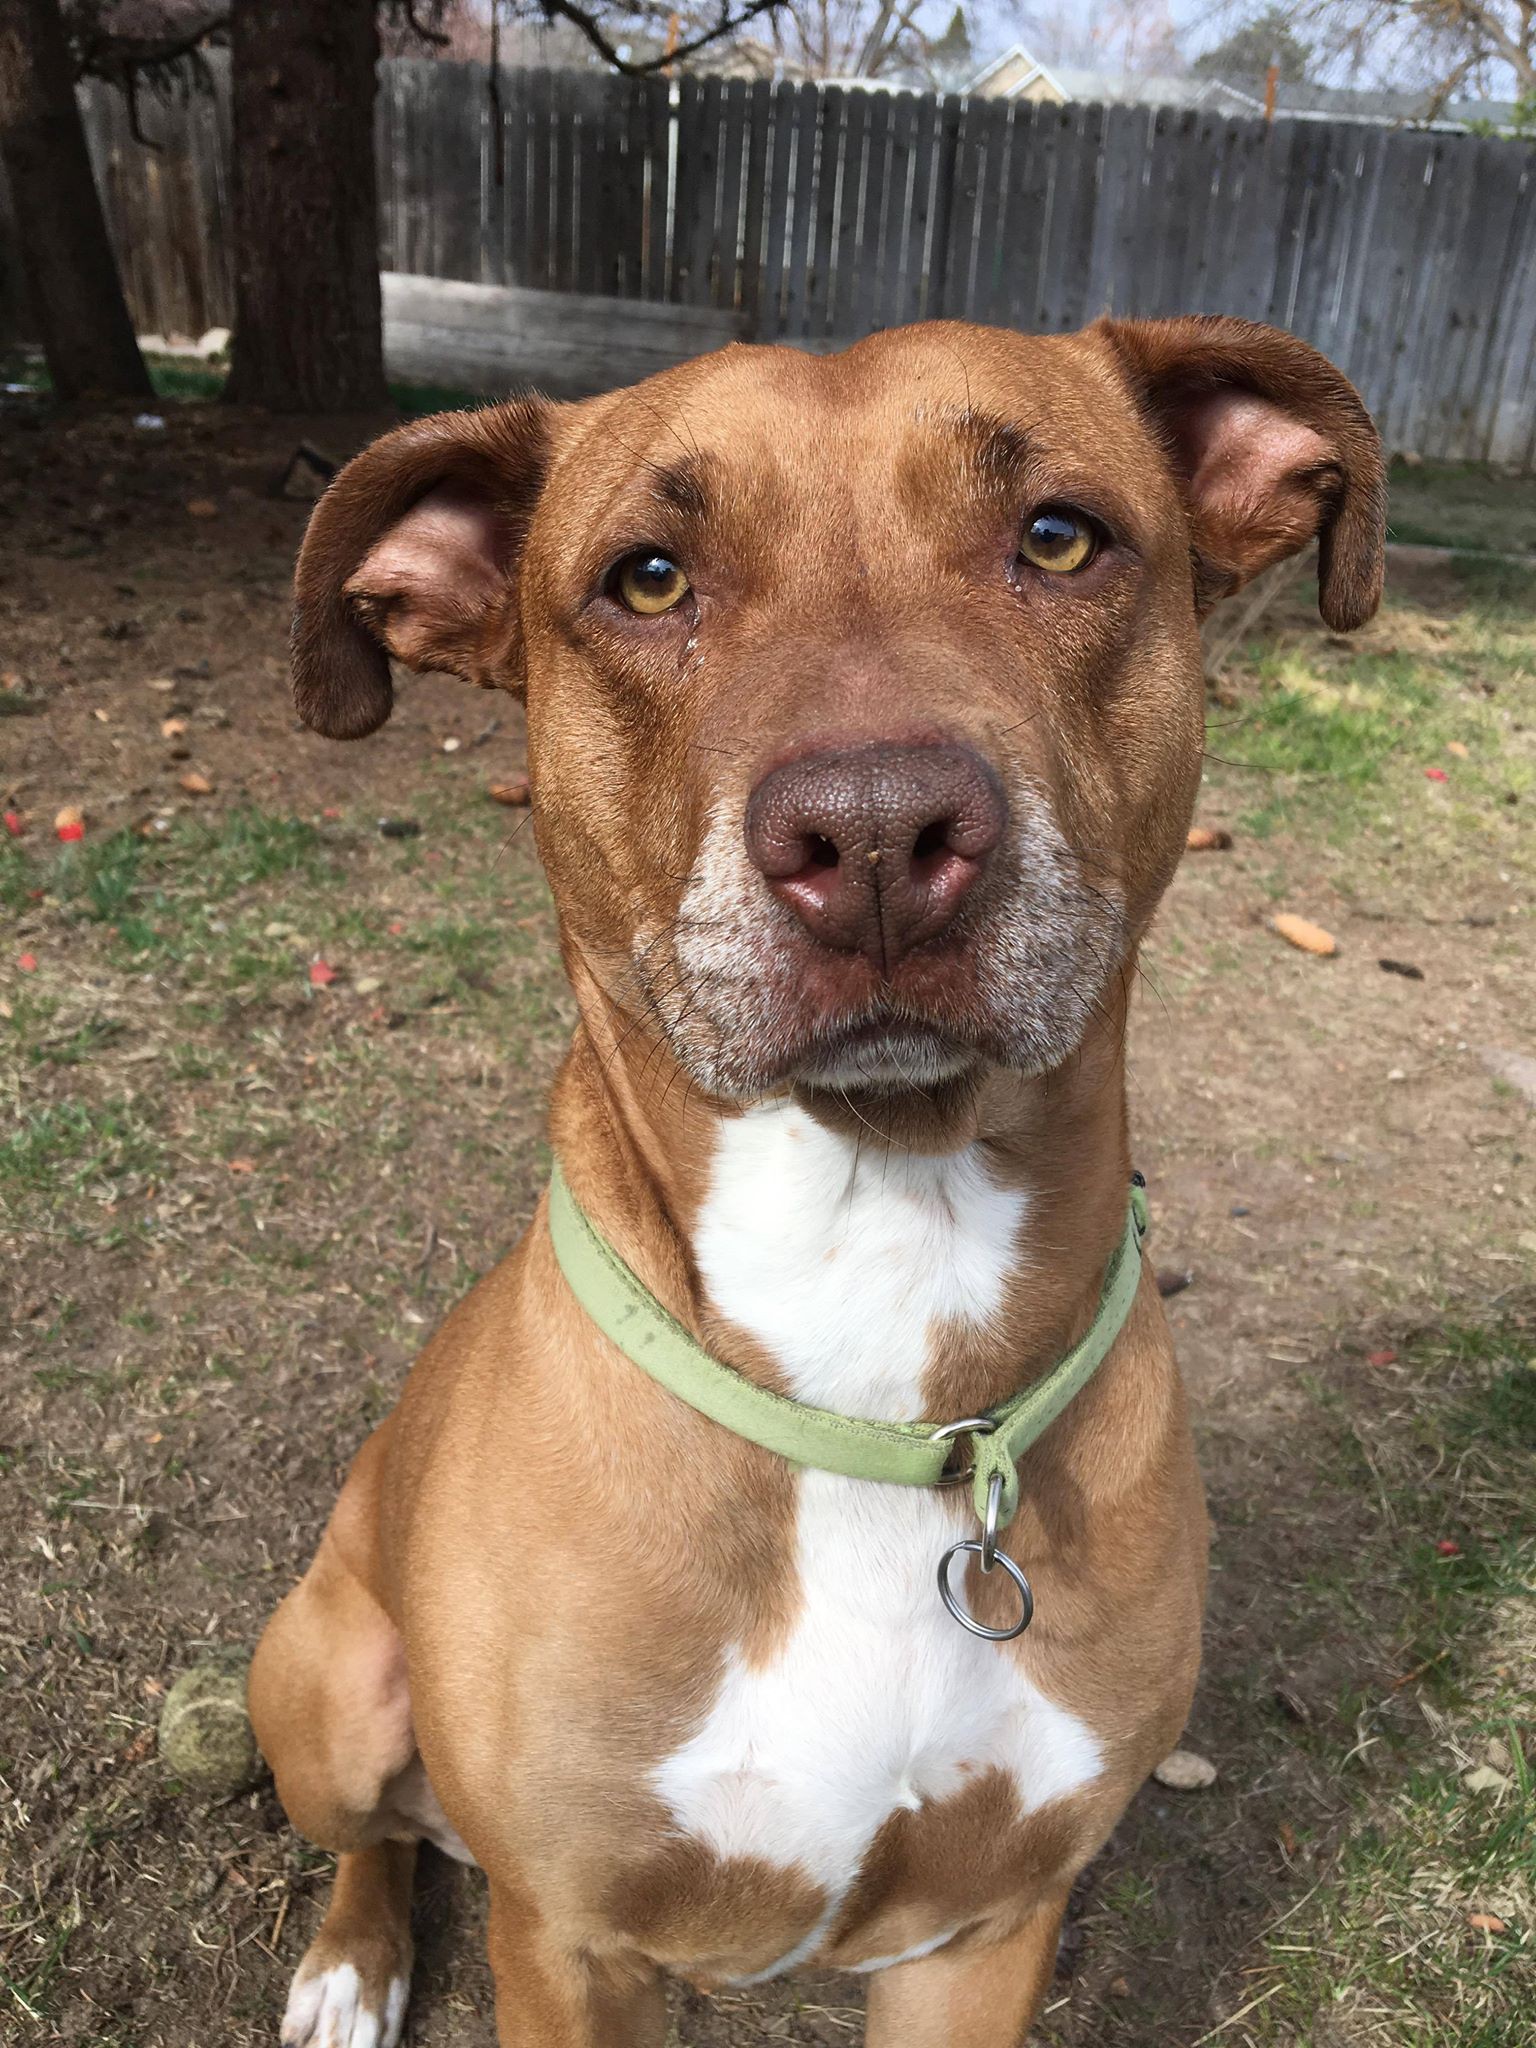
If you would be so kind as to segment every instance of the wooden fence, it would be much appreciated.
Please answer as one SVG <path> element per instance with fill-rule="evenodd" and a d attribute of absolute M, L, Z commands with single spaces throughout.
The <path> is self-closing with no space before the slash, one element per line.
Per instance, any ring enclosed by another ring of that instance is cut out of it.
<path fill-rule="evenodd" d="M 1285 119 L 1271 125 L 1170 108 L 1033 105 L 830 87 L 700 79 L 631 81 L 598 72 L 502 71 L 493 101 L 483 67 L 397 60 L 382 67 L 378 115 L 382 264 L 396 272 L 732 312 L 744 335 L 818 343 L 929 316 L 973 318 L 1040 331 L 1067 331 L 1102 313 L 1230 312 L 1292 328 L 1325 350 L 1356 380 L 1393 448 L 1536 468 L 1536 146 L 1492 138 Z M 140 328 L 192 332 L 230 321 L 226 99 L 215 94 L 147 107 L 144 123 L 164 146 L 157 155 L 132 142 L 120 98 L 102 86 L 85 89 L 86 119 Z"/>

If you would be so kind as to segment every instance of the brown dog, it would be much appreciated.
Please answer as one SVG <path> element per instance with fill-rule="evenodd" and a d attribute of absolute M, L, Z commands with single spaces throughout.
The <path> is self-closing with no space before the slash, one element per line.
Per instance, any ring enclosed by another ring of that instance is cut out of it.
<path fill-rule="evenodd" d="M 537 827 L 581 1018 L 552 1101 L 552 1136 L 573 1193 L 630 1268 L 715 1357 L 760 1384 L 850 1416 L 945 1421 L 977 1415 L 1048 1371 L 1089 1323 L 1124 1220 L 1129 1157 L 1121 1055 L 1135 951 L 1181 853 L 1203 753 L 1200 617 L 1222 594 L 1318 536 L 1322 614 L 1340 630 L 1369 618 L 1381 592 L 1384 489 L 1377 435 L 1350 385 L 1308 347 L 1277 331 L 1218 319 L 1101 324 L 1065 339 L 938 325 L 879 335 L 833 358 L 738 347 L 582 405 L 509 404 L 403 427 L 351 463 L 317 507 L 298 569 L 294 688 L 305 719 L 337 738 L 373 731 L 391 708 L 388 658 L 525 694 Z M 1021 2040 L 1050 1977 L 1067 1889 L 1182 1726 L 1196 1674 L 1207 1532 L 1182 1393 L 1151 1278 L 1102 1368 L 1021 1463 L 1022 1504 L 1002 1547 L 1031 1577 L 1037 1619 L 1015 1643 L 977 1641 L 939 1605 L 935 1559 L 976 1525 L 968 1496 L 805 1470 L 705 1419 L 598 1334 L 561 1275 L 543 1206 L 518 1248 L 449 1319 L 355 1463 L 311 1568 L 264 1635 L 250 1686 L 258 1734 L 294 1824 L 341 1856 L 333 1902 L 294 1983 L 283 2040 L 355 2048 L 396 2040 L 407 1993 L 411 1867 L 421 1837 L 485 1868 L 501 2041 L 519 2048 L 634 2048 L 664 2040 L 663 1972 L 748 1983 L 804 1963 L 870 1971 L 868 2039 L 879 2048 L 1008 2048 Z M 1007 1590 L 971 1573 L 977 1613 Z"/>

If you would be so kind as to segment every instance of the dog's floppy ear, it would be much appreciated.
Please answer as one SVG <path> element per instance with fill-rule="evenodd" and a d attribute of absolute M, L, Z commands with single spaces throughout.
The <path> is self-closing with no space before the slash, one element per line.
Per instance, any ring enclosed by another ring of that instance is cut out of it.
<path fill-rule="evenodd" d="M 1191 317 L 1171 320 L 1101 320 L 1094 329 L 1113 349 L 1142 409 L 1160 433 L 1187 498 L 1196 555 L 1196 602 L 1202 614 L 1228 592 L 1316 537 L 1319 541 L 1319 606 L 1326 623 L 1342 632 L 1358 627 L 1375 614 L 1383 581 L 1386 491 L 1379 434 L 1352 384 L 1316 349 L 1280 330 L 1228 317 Z"/>
<path fill-rule="evenodd" d="M 371 445 L 341 470 L 314 508 L 297 566 L 291 646 L 293 697 L 303 721 L 329 738 L 360 738 L 385 723 L 393 702 L 388 653 L 416 670 L 448 670 L 484 687 L 517 687 L 521 680 L 521 645 L 515 579 L 517 560 L 547 464 L 552 407 L 527 399 L 472 412 L 439 414 L 402 427 Z"/>

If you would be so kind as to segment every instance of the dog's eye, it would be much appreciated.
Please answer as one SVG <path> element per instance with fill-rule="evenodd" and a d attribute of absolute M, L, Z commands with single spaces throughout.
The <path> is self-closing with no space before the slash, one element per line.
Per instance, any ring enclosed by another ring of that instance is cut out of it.
<path fill-rule="evenodd" d="M 1045 506 L 1033 513 L 1024 530 L 1019 549 L 1021 558 L 1035 568 L 1055 574 L 1069 574 L 1086 566 L 1097 551 L 1099 537 L 1086 518 L 1067 507 Z"/>
<path fill-rule="evenodd" d="M 668 557 L 657 552 L 643 551 L 629 556 L 618 564 L 613 576 L 613 588 L 620 601 L 633 613 L 643 616 L 656 616 L 671 610 L 688 594 L 690 586 L 684 571 Z"/>

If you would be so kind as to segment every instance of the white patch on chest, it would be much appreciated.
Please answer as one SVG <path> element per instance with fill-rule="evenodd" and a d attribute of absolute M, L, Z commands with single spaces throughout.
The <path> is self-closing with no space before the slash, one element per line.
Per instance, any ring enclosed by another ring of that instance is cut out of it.
<path fill-rule="evenodd" d="M 941 1608 L 935 1578 L 939 1555 L 958 1532 L 935 1494 L 809 1470 L 800 1476 L 795 1559 L 802 1601 L 792 1632 L 770 1664 L 753 1670 L 733 1651 L 713 1706 L 693 1737 L 659 1766 L 655 1781 L 679 1828 L 724 1856 L 757 1856 L 802 1871 L 828 1893 L 823 1921 L 769 1975 L 815 1953 L 879 1829 L 892 1813 L 955 1795 L 980 1771 L 996 1766 L 1012 1775 L 1023 1814 L 1090 1782 L 1102 1765 L 1093 1733 L 1043 1695 L 1020 1668 L 1018 1654 L 971 1638 Z M 847 1412 L 899 1420 L 917 1414 L 933 1324 L 962 1319 L 982 1324 L 999 1310 L 1028 1206 L 1022 1193 L 997 1186 L 974 1149 L 935 1160 L 857 1148 L 792 1106 L 770 1106 L 722 1124 L 711 1187 L 695 1235 L 694 1251 L 712 1304 L 772 1352 L 798 1398 Z"/>

